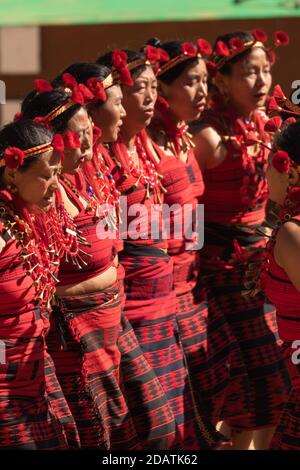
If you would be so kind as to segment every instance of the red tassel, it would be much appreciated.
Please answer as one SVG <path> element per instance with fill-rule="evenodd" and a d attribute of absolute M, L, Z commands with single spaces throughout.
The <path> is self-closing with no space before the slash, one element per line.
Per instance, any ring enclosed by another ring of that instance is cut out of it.
<path fill-rule="evenodd" d="M 267 132 L 274 132 L 278 131 L 279 128 L 280 130 L 283 121 L 282 120 L 280 116 L 275 116 L 267 121 L 264 127 L 264 130 Z"/>
<path fill-rule="evenodd" d="M 283 92 L 280 86 L 281 85 L 277 85 L 279 84 L 275 85 L 272 96 L 277 100 L 281 101 L 286 99 L 286 97 Z"/>
<path fill-rule="evenodd" d="M 78 85 L 77 81 L 72 75 L 68 73 L 64 73 L 62 76 L 62 80 L 65 86 L 73 90 L 73 88 L 77 86 Z"/>
<path fill-rule="evenodd" d="M 126 65 L 118 69 L 118 71 L 121 83 L 124 85 L 131 86 L 133 85 L 133 81 L 131 77 L 131 75 Z"/>
<path fill-rule="evenodd" d="M 63 152 L 64 150 L 64 142 L 63 138 L 61 134 L 55 134 L 52 141 L 52 147 L 53 147 L 55 151 L 59 152 Z"/>
<path fill-rule="evenodd" d="M 94 97 L 93 93 L 89 89 L 88 87 L 81 83 L 78 86 L 83 96 L 84 100 L 84 102 L 89 101 L 91 101 Z"/>
<path fill-rule="evenodd" d="M 128 57 L 126 53 L 124 51 L 120 50 L 114 50 L 112 54 L 112 58 L 113 66 L 116 68 L 120 67 L 122 65 L 127 63 Z"/>
<path fill-rule="evenodd" d="M 275 112 L 279 112 L 281 109 L 279 105 L 277 103 L 275 98 L 271 96 L 268 102 L 266 112 L 268 115 L 273 113 Z"/>
<path fill-rule="evenodd" d="M 107 98 L 106 95 L 103 85 L 101 81 L 94 77 L 88 79 L 87 84 L 88 87 L 93 94 L 95 100 L 99 100 L 103 102 L 105 102 Z"/>
<path fill-rule="evenodd" d="M 79 136 L 77 132 L 73 132 L 69 130 L 67 130 L 64 135 L 64 147 L 67 148 L 73 149 L 78 148 L 80 148 L 81 144 L 80 145 L 80 140 Z"/>
<path fill-rule="evenodd" d="M 237 258 L 239 262 L 243 262 L 245 261 L 245 257 L 243 253 L 243 251 L 236 238 L 235 240 L 234 238 L 233 242 L 234 250 Z"/>

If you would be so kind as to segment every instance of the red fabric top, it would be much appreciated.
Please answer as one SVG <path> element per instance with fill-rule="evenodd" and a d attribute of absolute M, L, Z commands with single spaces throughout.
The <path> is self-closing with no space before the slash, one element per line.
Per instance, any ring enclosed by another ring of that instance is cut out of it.
<path fill-rule="evenodd" d="M 127 212 L 125 206 L 121 207 L 121 214 L 120 233 L 122 238 L 131 243 L 151 246 L 152 245 L 158 248 L 167 249 L 167 240 L 163 239 L 163 225 L 161 213 L 161 205 L 156 199 L 156 194 L 150 190 L 150 197 L 146 199 L 147 188 L 142 184 L 135 185 L 137 181 L 136 177 L 130 174 L 129 164 L 126 159 L 127 151 L 125 144 L 121 140 L 111 145 L 112 152 L 117 163 L 113 171 L 113 175 L 116 185 L 122 196 L 126 196 Z M 149 138 L 144 130 L 140 133 L 145 147 L 146 143 Z M 144 207 L 141 213 L 135 204 Z M 147 147 L 147 154 L 150 159 L 151 157 L 149 149 Z M 162 200 L 163 198 L 163 192 L 158 188 Z M 138 232 L 140 237 L 136 239 L 136 232 Z M 124 171 L 128 175 L 124 179 Z M 155 236 L 151 237 L 154 231 Z M 127 221 L 126 216 L 125 210 L 127 213 Z"/>
<path fill-rule="evenodd" d="M 0 220 L 0 233 L 6 244 L 0 254 L 0 340 L 6 344 L 5 364 L 0 364 L 0 395 L 15 394 L 26 396 L 36 396 L 43 393 L 44 387 L 44 365 L 42 361 L 46 354 L 45 335 L 49 328 L 48 311 L 42 307 L 35 306 L 36 291 L 33 285 L 33 279 L 26 274 L 25 262 L 19 259 L 22 246 L 18 246 L 18 242 L 6 229 L 4 225 Z M 0 201 L 8 202 L 0 191 Z"/>
<path fill-rule="evenodd" d="M 81 236 L 85 238 L 89 245 L 80 247 L 88 256 L 82 254 L 82 258 L 87 264 L 80 269 L 77 265 L 74 265 L 71 261 L 64 258 L 61 261 L 59 273 L 60 285 L 62 286 L 79 283 L 95 277 L 104 272 L 111 266 L 114 258 L 117 253 L 116 246 L 116 240 L 108 238 L 103 240 L 99 235 L 104 231 L 99 229 L 101 221 L 94 219 L 95 211 L 85 209 L 77 195 L 61 180 L 60 182 L 68 194 L 79 210 L 79 214 L 75 217 L 74 222 Z M 68 175 L 68 180 L 73 184 L 84 199 L 88 198 L 85 182 L 79 169 L 79 178 L 74 176 Z"/>
<path fill-rule="evenodd" d="M 272 251 L 268 257 L 268 269 L 265 277 L 264 286 L 266 294 L 270 300 L 276 307 L 278 330 L 280 338 L 285 342 L 291 342 L 295 340 L 300 340 L 300 293 L 292 283 L 284 269 L 281 268 L 276 262 Z M 298 216 L 294 216 L 293 218 L 300 222 L 300 215 Z"/>
<path fill-rule="evenodd" d="M 177 294 L 181 294 L 188 291 L 193 288 L 196 282 L 195 270 L 196 266 L 196 258 L 197 252 L 187 248 L 194 244 L 191 238 L 192 232 L 191 228 L 195 226 L 195 207 L 199 203 L 199 199 L 204 191 L 204 185 L 201 171 L 197 163 L 192 149 L 189 150 L 186 163 L 174 155 L 166 155 L 156 143 L 152 143 L 160 157 L 160 162 L 157 166 L 159 173 L 163 175 L 162 183 L 167 192 L 164 197 L 164 201 L 167 205 L 171 206 L 175 204 L 179 205 L 178 210 L 175 210 L 170 213 L 170 238 L 168 241 L 168 253 L 172 256 L 174 265 L 174 284 Z M 181 230 L 174 231 L 174 224 L 180 224 Z"/>
<path fill-rule="evenodd" d="M 235 114 L 219 105 L 213 104 L 211 109 L 206 112 L 201 119 L 203 126 L 211 126 L 219 133 L 227 150 L 227 155 L 221 164 L 215 168 L 206 170 L 204 174 L 205 190 L 202 201 L 205 206 L 205 221 L 223 224 L 233 224 L 237 223 L 252 224 L 259 224 L 264 220 L 265 212 L 265 206 L 268 194 L 266 180 L 264 175 L 267 164 L 268 150 L 262 146 L 255 156 L 250 156 L 249 149 L 245 144 L 245 135 L 251 130 L 255 132 L 258 139 L 268 143 L 270 139 L 263 129 L 265 120 L 259 111 L 254 112 L 251 122 L 242 121 Z"/>

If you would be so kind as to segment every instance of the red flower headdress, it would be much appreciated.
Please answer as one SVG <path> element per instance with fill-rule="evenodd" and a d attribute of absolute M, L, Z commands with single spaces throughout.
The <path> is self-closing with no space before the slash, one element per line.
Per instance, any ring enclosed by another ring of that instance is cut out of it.
<path fill-rule="evenodd" d="M 156 75 L 160 69 L 160 64 L 169 61 L 169 56 L 167 52 L 161 48 L 150 45 L 146 45 L 143 51 L 144 57 L 140 59 L 136 59 L 128 64 L 128 67 L 130 71 L 142 65 L 150 65 L 154 66 Z"/>
<path fill-rule="evenodd" d="M 219 70 L 229 61 L 240 54 L 254 47 L 260 47 L 265 50 L 271 63 L 274 63 L 276 58 L 274 51 L 278 46 L 285 46 L 289 44 L 289 37 L 284 31 L 278 31 L 274 33 L 273 42 L 272 46 L 266 48 L 265 44 L 268 39 L 267 33 L 260 29 L 256 29 L 251 31 L 253 38 L 252 40 L 244 42 L 240 37 L 234 37 L 230 39 L 228 47 L 223 41 L 218 41 L 215 46 L 212 56 L 212 64 L 215 65 L 210 67 L 210 71 L 212 74 L 218 70 Z"/>
<path fill-rule="evenodd" d="M 177 65 L 186 60 L 196 57 L 201 58 L 205 58 L 209 57 L 212 53 L 212 48 L 208 41 L 204 39 L 198 39 L 196 43 L 196 48 L 192 43 L 188 42 L 182 43 L 181 48 L 181 53 L 178 55 L 170 59 L 161 61 L 161 62 L 165 62 L 158 71 L 158 77 Z"/>
<path fill-rule="evenodd" d="M 6 166 L 11 169 L 17 170 L 21 166 L 23 165 L 26 158 L 38 155 L 47 151 L 54 150 L 60 153 L 62 158 L 65 147 L 63 137 L 59 134 L 55 134 L 52 141 L 47 143 L 43 144 L 24 150 L 17 147 L 7 147 L 4 152 L 0 160 L 0 167 Z"/>

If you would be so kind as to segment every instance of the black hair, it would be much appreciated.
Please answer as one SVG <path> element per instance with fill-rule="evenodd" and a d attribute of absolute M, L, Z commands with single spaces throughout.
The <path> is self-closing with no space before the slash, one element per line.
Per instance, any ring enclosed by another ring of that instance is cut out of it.
<path fill-rule="evenodd" d="M 195 57 L 189 58 L 180 63 L 164 73 L 158 76 L 158 79 L 164 83 L 170 84 L 176 80 L 186 69 L 189 65 L 198 63 L 198 58 L 196 55 Z M 162 43 L 158 38 L 152 38 L 147 41 L 147 44 L 155 47 L 160 48 L 166 51 L 171 59 L 175 57 L 180 55 L 182 52 L 181 48 L 184 41 L 179 41 L 179 40 Z"/>
<path fill-rule="evenodd" d="M 111 51 L 99 57 L 96 61 L 97 64 L 101 65 L 105 65 L 105 66 L 110 68 L 110 70 L 113 66 L 113 61 L 112 59 L 113 55 L 113 51 Z M 126 49 L 121 49 L 123 50 L 121 51 L 126 53 L 128 58 L 127 63 L 129 64 L 137 60 L 145 58 L 145 54 L 141 51 L 139 52 Z M 130 70 L 130 72 L 133 78 L 137 77 L 137 76 L 145 70 L 147 66 L 143 64 Z"/>
<path fill-rule="evenodd" d="M 91 78 L 95 78 L 102 82 L 110 75 L 111 69 L 107 66 L 94 63 L 74 63 L 68 67 L 55 78 L 52 82 L 53 86 L 63 86 L 62 77 L 64 73 L 68 73 L 72 75 L 77 81 L 79 83 L 86 85 L 87 81 Z M 92 103 L 93 107 L 100 106 L 104 103 L 100 100 L 96 100 L 98 101 Z M 89 102 L 88 108 L 90 104 Z"/>
<path fill-rule="evenodd" d="M 43 117 L 47 115 L 57 107 L 67 102 L 70 97 L 68 93 L 65 92 L 63 88 L 54 88 L 53 90 L 42 93 L 38 93 L 37 91 L 33 91 L 28 94 L 23 101 L 21 107 L 21 111 L 24 118 L 31 119 L 38 117 Z M 67 128 L 69 120 L 83 107 L 79 104 L 75 104 L 69 108 L 50 122 L 55 132 L 63 133 Z"/>
<path fill-rule="evenodd" d="M 25 150 L 33 147 L 51 142 L 53 138 L 53 133 L 48 129 L 41 125 L 35 123 L 28 119 L 22 119 L 16 122 L 12 122 L 4 126 L 0 130 L 0 157 L 2 158 L 4 152 L 7 147 L 16 147 Z M 19 172 L 24 172 L 30 168 L 36 161 L 38 156 L 26 157 L 23 165 L 19 167 Z M 0 167 L 0 189 L 3 189 L 4 185 L 3 179 L 4 167 Z"/>
<path fill-rule="evenodd" d="M 275 142 L 275 148 L 283 150 L 287 152 L 292 160 L 298 164 L 300 164 L 300 119 L 295 122 L 282 127 L 284 128 L 282 130 L 276 137 Z"/>
<path fill-rule="evenodd" d="M 230 48 L 230 40 L 234 38 L 242 39 L 243 43 L 253 41 L 254 37 L 251 32 L 241 31 L 237 31 L 239 32 L 228 33 L 217 37 L 214 45 L 212 50 L 215 50 L 216 45 L 218 41 L 222 41 Z M 237 55 L 231 59 L 226 61 L 226 62 L 219 70 L 221 74 L 226 75 L 231 75 L 232 65 L 243 59 L 249 55 L 251 51 L 251 48 Z"/>
<path fill-rule="evenodd" d="M 94 77 L 101 81 L 105 81 L 104 80 L 111 72 L 110 68 L 104 65 L 100 65 L 95 63 L 88 63 L 82 62 L 84 63 L 74 63 L 68 67 L 55 78 L 52 82 L 53 86 L 62 86 L 62 77 L 64 73 L 68 73 L 72 75 L 76 79 L 78 83 L 86 84 L 89 79 Z"/>

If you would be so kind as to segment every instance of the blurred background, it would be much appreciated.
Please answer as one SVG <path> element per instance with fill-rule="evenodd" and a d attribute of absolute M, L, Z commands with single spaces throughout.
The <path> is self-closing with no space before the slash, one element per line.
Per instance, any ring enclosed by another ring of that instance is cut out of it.
<path fill-rule="evenodd" d="M 6 104 L 0 106 L 0 124 L 9 121 L 18 109 L 20 100 L 33 88 L 33 80 L 38 77 L 50 79 L 71 63 L 81 61 L 93 61 L 102 53 L 114 48 L 140 48 L 149 37 L 156 36 L 163 40 L 182 39 L 193 41 L 200 36 L 214 42 L 217 35 L 232 31 L 262 28 L 271 36 L 274 31 L 283 30 L 290 35 L 290 46 L 278 49 L 278 58 L 274 68 L 274 84 L 280 83 L 288 96 L 290 94 L 292 81 L 300 79 L 300 67 L 298 62 L 300 43 L 300 0 L 125 0 L 26 0 L 0 0 L 0 78 L 6 85 Z"/>

